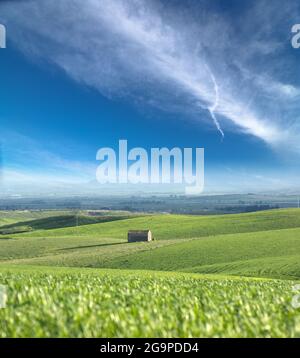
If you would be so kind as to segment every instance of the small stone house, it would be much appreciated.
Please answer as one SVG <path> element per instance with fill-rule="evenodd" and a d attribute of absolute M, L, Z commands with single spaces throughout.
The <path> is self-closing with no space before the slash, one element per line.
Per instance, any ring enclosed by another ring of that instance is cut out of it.
<path fill-rule="evenodd" d="M 128 241 L 129 243 L 134 242 L 149 242 L 153 240 L 152 234 L 150 230 L 132 230 L 128 232 Z"/>

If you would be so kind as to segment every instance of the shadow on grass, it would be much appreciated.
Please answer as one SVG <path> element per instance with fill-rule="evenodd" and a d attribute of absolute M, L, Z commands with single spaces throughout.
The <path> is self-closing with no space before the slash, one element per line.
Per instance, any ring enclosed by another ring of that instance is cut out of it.
<path fill-rule="evenodd" d="M 115 243 L 109 243 L 93 245 L 81 246 L 72 247 L 66 248 L 58 249 L 55 251 L 64 251 L 73 250 L 82 249 L 93 248 L 109 246 L 122 245 L 127 244 L 127 242 L 119 242 Z"/>

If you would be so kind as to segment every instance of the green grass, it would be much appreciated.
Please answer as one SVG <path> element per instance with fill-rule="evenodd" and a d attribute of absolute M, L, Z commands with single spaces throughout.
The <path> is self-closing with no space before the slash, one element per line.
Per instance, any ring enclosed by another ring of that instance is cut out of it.
<path fill-rule="evenodd" d="M 65 215 L 53 216 L 32 220 L 21 221 L 14 223 L 0 226 L 0 235 L 9 235 L 21 232 L 31 232 L 35 230 L 47 230 L 59 228 L 74 227 L 85 225 L 101 223 L 127 219 L 129 216 L 122 215 L 122 216 L 113 215 L 99 216 L 95 216 L 68 214 L 70 215 Z"/>
<path fill-rule="evenodd" d="M 278 230 L 243 234 L 225 235 L 203 238 L 181 243 L 176 243 L 172 245 L 151 250 L 145 252 L 129 254 L 125 256 L 112 259 L 106 266 L 112 268 L 137 269 L 175 271 L 183 271 L 209 273 L 213 272 L 243 275 L 277 277 L 289 276 L 294 277 L 300 277 L 300 229 L 287 229 L 283 230 Z M 234 263 L 238 263 L 237 267 Z"/>
<path fill-rule="evenodd" d="M 285 278 L 300 278 L 300 228 L 284 229 L 288 226 L 296 226 L 300 211 L 291 209 L 236 215 L 204 217 L 162 215 L 147 217 L 126 219 L 118 221 L 95 224 L 78 227 L 35 231 L 28 233 L 0 237 L 0 262 L 10 262 L 16 264 L 54 266 L 137 269 L 209 273 L 213 272 L 234 275 Z M 163 238 L 150 243 L 140 243 L 128 244 L 124 236 L 128 228 L 149 227 L 153 230 L 155 237 Z M 280 223 L 282 230 L 271 230 L 272 222 L 276 228 Z M 250 226 L 252 232 L 239 233 Z M 234 233 L 215 235 L 230 230 Z M 265 231 L 255 231 L 263 227 Z M 184 232 L 184 236 L 179 236 L 180 232 Z M 201 236 L 208 233 L 212 236 Z M 158 230 L 153 229 L 157 224 Z"/>
<path fill-rule="evenodd" d="M 81 226 L 76 227 L 74 212 L 14 212 L 0 217 L 0 230 L 13 230 L 10 234 L 0 236 L 0 284 L 8 285 L 8 303 L 6 309 L 0 309 L 1 337 L 300 337 L 300 311 L 291 307 L 293 280 L 300 281 L 300 210 L 290 209 L 245 214 L 212 216 L 150 215 L 126 218 L 126 213 L 115 214 L 107 213 L 100 217 L 88 217 L 84 211 Z M 156 241 L 149 243 L 127 243 L 126 236 L 129 229 L 152 229 Z M 15 230 L 31 231 L 16 234 Z"/>
<path fill-rule="evenodd" d="M 223 274 L 245 276 L 262 277 L 288 279 L 300 279 L 300 255 L 290 255 L 292 256 L 274 257 L 267 257 L 258 259 L 244 260 L 218 264 L 198 266 L 187 268 L 181 271 L 200 273 L 213 274 Z"/>
<path fill-rule="evenodd" d="M 26 221 L 44 218 L 55 216 L 70 214 L 70 211 L 61 211 L 57 210 L 47 211 L 32 211 L 28 210 L 18 211 L 10 211 L 0 210 L 0 226 L 4 225 L 8 225 L 22 221 Z"/>
<path fill-rule="evenodd" d="M 252 232 L 280 229 L 300 227 L 300 209 L 285 209 L 243 214 L 226 215 L 204 216 L 170 215 L 156 215 L 139 217 L 115 222 L 110 222 L 76 227 L 64 228 L 44 231 L 42 230 L 26 234 L 21 234 L 24 238 L 31 237 L 60 237 L 62 238 L 72 236 L 107 238 L 121 239 L 126 240 L 128 230 L 135 229 L 151 229 L 154 235 L 157 240 L 163 240 L 189 238 L 203 237 L 224 234 L 228 234 Z"/>
<path fill-rule="evenodd" d="M 176 242 L 175 240 L 156 241 L 150 244 L 146 243 L 137 243 L 129 244 L 125 241 L 121 241 L 116 239 L 111 239 L 85 238 L 83 241 L 82 237 L 67 237 L 63 238 L 28 238 L 25 240 L 21 238 L 15 239 L 0 239 L 0 262 L 7 262 L 15 264 L 19 264 L 64 266 L 87 267 L 104 267 L 108 262 L 114 258 L 126 255 L 135 252 L 141 252 L 163 246 L 172 244 Z"/>
<path fill-rule="evenodd" d="M 155 241 L 151 243 L 137 243 L 129 244 L 123 240 L 74 237 L 56 238 L 18 238 L 3 240 L 0 244 L 0 253 L 1 261 L 22 264 L 52 266 L 85 267 L 153 270 L 168 271 L 179 271 L 209 273 L 218 273 L 245 276 L 285 278 L 300 278 L 300 229 L 286 229 L 253 233 L 224 235 L 188 240 L 169 240 Z"/>
<path fill-rule="evenodd" d="M 8 297 L 7 308 L 0 310 L 1 331 L 0 337 L 300 337 L 300 312 L 292 308 L 291 301 L 293 296 L 292 283 L 288 281 L 272 280 L 264 280 L 209 276 L 190 274 L 116 271 L 106 270 L 43 268 L 20 267 L 16 268 L 0 267 L 0 284 L 8 285 Z"/>

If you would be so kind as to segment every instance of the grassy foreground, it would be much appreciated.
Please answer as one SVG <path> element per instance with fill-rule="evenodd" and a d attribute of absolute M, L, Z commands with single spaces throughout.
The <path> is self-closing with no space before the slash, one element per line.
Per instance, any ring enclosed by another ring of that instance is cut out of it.
<path fill-rule="evenodd" d="M 83 211 L 81 220 L 73 212 L 6 212 L 0 214 L 0 285 L 7 285 L 8 299 L 6 308 L 0 310 L 0 337 L 300 337 L 300 310 L 292 307 L 294 281 L 300 282 L 300 209 L 286 209 L 247 214 L 211 216 L 152 215 L 126 217 L 128 213 L 105 213 L 100 217 L 90 217 Z M 128 230 L 150 228 L 154 233 L 156 240 L 150 243 L 127 243 L 126 234 Z"/>
<path fill-rule="evenodd" d="M 8 286 L 8 297 L 7 308 L 0 310 L 0 320 L 1 324 L 0 337 L 300 337 L 300 312 L 291 307 L 293 283 L 288 281 L 236 278 L 190 274 L 116 270 L 77 269 L 15 267 L 5 267 L 1 266 L 0 283 Z"/>

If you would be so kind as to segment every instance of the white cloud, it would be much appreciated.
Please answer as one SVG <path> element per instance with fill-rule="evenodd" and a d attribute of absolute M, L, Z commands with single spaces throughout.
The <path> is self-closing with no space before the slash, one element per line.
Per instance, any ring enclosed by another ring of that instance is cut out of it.
<path fill-rule="evenodd" d="M 54 63 L 64 70 L 75 80 L 95 88 L 107 96 L 127 96 L 138 102 L 146 98 L 146 102 L 158 103 L 161 107 L 170 108 L 173 102 L 181 104 L 186 112 L 189 105 L 192 113 L 199 112 L 199 118 L 210 119 L 221 133 L 226 132 L 228 122 L 230 127 L 261 139 L 270 145 L 279 147 L 289 140 L 295 150 L 299 150 L 294 127 L 281 118 L 281 113 L 275 114 L 267 109 L 272 106 L 272 97 L 270 103 L 261 106 L 248 100 L 255 91 L 261 96 L 276 94 L 277 106 L 283 95 L 285 102 L 298 96 L 300 90 L 291 84 L 283 83 L 271 76 L 253 72 L 254 67 L 246 68 L 249 61 L 254 55 L 265 56 L 281 48 L 270 34 L 270 25 L 265 23 L 263 27 L 267 38 L 259 31 L 253 35 L 253 40 L 245 44 L 245 48 L 234 36 L 230 23 L 219 14 L 213 14 L 206 9 L 204 1 L 199 3 L 203 8 L 203 15 L 200 21 L 191 17 L 189 23 L 183 22 L 169 10 L 165 16 L 157 1 L 95 0 L 66 0 L 59 2 L 30 0 L 25 2 L 1 4 L 1 16 L 6 22 L 11 24 L 11 35 L 16 45 L 30 57 L 40 58 Z M 231 60 L 234 55 L 241 55 L 235 61 L 239 70 L 233 74 Z M 241 75 L 241 68 L 245 69 Z"/>

